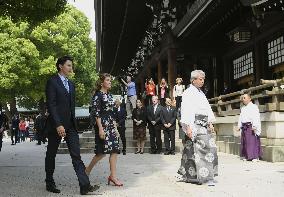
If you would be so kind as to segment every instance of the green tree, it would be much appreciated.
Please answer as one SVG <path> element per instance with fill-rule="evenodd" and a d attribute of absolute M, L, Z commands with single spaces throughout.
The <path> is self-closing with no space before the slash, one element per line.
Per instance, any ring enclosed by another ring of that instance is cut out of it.
<path fill-rule="evenodd" d="M 55 63 L 58 57 L 68 54 L 74 57 L 75 72 L 73 79 L 76 85 L 78 105 L 88 104 L 89 102 L 93 86 L 97 78 L 97 74 L 95 68 L 95 42 L 89 38 L 90 28 L 90 24 L 85 15 L 71 6 L 66 6 L 63 13 L 51 20 L 44 21 L 34 28 L 27 22 L 14 22 L 9 18 L 0 18 L 0 103 L 9 103 L 13 109 L 16 103 L 16 98 L 20 106 L 31 108 L 37 106 L 38 102 L 44 98 L 44 90 L 47 79 L 52 75 L 56 73 Z M 6 105 L 2 106 L 7 110 Z"/>
<path fill-rule="evenodd" d="M 0 0 L 0 15 L 3 16 L 7 16 L 11 17 L 12 20 L 16 22 L 23 21 L 28 21 L 30 24 L 35 25 L 39 23 L 48 19 L 50 19 L 58 15 L 64 11 L 65 6 L 67 2 L 67 0 Z"/>
<path fill-rule="evenodd" d="M 30 40 L 26 38 L 26 34 L 28 30 L 29 26 L 26 22 L 22 22 L 16 25 L 8 18 L 0 18 L 0 84 L 0 101 L 4 103 L 7 102 L 10 104 L 12 111 L 15 111 L 16 103 L 15 99 L 26 95 L 28 89 L 30 89 L 37 74 L 39 59 L 39 52 L 34 44 Z M 7 109 L 4 104 L 4 108 Z"/>
<path fill-rule="evenodd" d="M 46 60 L 47 59 L 55 59 L 60 56 L 68 54 L 74 57 L 75 74 L 73 78 L 76 84 L 77 96 L 77 104 L 81 105 L 89 103 L 90 98 L 93 86 L 97 78 L 97 74 L 95 68 L 95 42 L 89 38 L 91 27 L 90 23 L 83 13 L 79 11 L 72 6 L 67 6 L 64 12 L 53 20 L 44 22 L 38 26 L 32 31 L 31 38 L 40 51 L 40 59 Z M 49 77 L 48 73 L 54 68 L 54 62 L 53 64 L 41 66 L 41 72 L 44 77 Z M 42 82 L 46 82 L 47 78 L 46 78 Z"/>

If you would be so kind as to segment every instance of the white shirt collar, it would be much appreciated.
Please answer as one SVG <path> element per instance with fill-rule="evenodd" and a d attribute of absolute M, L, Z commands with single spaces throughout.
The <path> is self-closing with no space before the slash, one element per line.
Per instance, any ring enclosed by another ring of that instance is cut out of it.
<path fill-rule="evenodd" d="M 67 78 L 63 76 L 59 73 L 58 74 L 58 75 L 62 81 L 63 83 L 66 79 L 67 81 L 68 83 L 68 78 Z"/>

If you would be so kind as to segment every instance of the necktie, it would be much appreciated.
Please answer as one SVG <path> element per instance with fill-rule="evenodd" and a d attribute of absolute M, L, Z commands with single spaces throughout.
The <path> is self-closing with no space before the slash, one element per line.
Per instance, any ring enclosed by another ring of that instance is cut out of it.
<path fill-rule="evenodd" d="M 69 89 L 68 80 L 65 78 L 63 83 L 65 88 L 66 88 L 67 92 L 69 93 Z"/>
<path fill-rule="evenodd" d="M 170 111 L 170 107 L 167 107 L 168 113 Z"/>

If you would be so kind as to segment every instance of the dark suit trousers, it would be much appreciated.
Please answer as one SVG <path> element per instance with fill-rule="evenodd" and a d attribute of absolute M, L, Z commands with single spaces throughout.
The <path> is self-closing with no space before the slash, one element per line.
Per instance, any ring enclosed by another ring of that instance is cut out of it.
<path fill-rule="evenodd" d="M 126 151 L 126 141 L 125 132 L 126 128 L 124 127 L 118 127 L 118 131 L 120 135 L 120 137 L 122 141 L 123 147 L 123 151 Z"/>
<path fill-rule="evenodd" d="M 77 132 L 73 129 L 66 132 L 66 141 L 72 161 L 73 167 L 75 171 L 78 178 L 80 187 L 83 188 L 89 186 L 90 182 L 88 177 L 85 172 L 85 166 L 82 160 L 81 159 L 80 152 L 79 137 Z M 56 133 L 52 133 L 48 135 L 48 143 L 45 161 L 46 181 L 47 183 L 51 183 L 55 181 L 53 179 L 53 175 L 55 168 L 55 159 L 58 148 L 61 141 L 61 137 Z"/>
<path fill-rule="evenodd" d="M 18 141 L 18 130 L 16 129 L 11 129 L 11 138 L 12 144 L 16 144 Z M 14 138 L 15 136 L 15 140 L 14 142 Z"/>
<path fill-rule="evenodd" d="M 162 150 L 162 145 L 161 134 L 161 130 L 159 126 L 155 126 L 151 125 L 149 128 L 150 140 L 151 152 L 161 152 Z"/>
<path fill-rule="evenodd" d="M 164 139 L 165 147 L 167 152 L 175 152 L 175 130 L 171 130 L 167 128 L 165 128 L 164 131 Z"/>
<path fill-rule="evenodd" d="M 0 133 L 0 152 L 2 148 L 2 142 L 3 144 L 2 138 L 3 140 L 3 135 L 4 131 Z"/>

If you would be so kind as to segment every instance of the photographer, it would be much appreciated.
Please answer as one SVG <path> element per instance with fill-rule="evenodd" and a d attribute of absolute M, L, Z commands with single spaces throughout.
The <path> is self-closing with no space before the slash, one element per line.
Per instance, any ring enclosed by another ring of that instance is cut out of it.
<path fill-rule="evenodd" d="M 127 81 L 126 81 L 121 78 L 121 80 L 123 83 L 127 88 L 127 101 L 126 106 L 127 114 L 128 114 L 127 118 L 131 118 L 133 109 L 136 108 L 136 102 L 137 98 L 136 91 L 136 86 L 134 82 L 132 82 L 131 77 L 132 76 L 127 76 Z"/>

